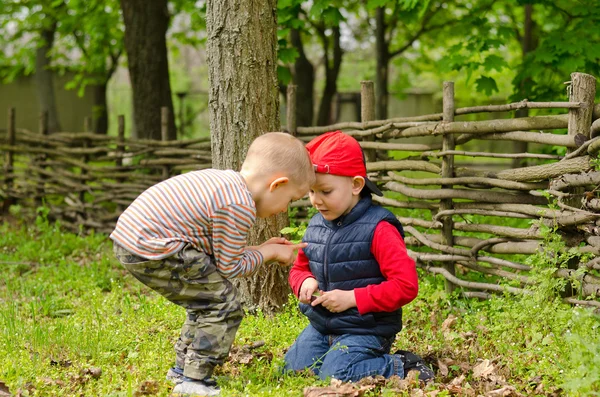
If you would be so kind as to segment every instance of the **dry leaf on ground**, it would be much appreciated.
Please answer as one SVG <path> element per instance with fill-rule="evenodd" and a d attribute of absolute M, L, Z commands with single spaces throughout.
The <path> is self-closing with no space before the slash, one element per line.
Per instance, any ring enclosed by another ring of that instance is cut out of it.
<path fill-rule="evenodd" d="M 457 317 L 451 314 L 443 321 L 441 328 L 445 333 L 447 331 L 451 329 L 456 322 L 457 318 Z"/>

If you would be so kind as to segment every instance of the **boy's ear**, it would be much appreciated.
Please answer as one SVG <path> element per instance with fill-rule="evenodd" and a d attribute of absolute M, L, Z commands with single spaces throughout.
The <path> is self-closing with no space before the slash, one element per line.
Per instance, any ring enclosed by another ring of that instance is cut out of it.
<path fill-rule="evenodd" d="M 365 179 L 361 176 L 354 176 L 352 180 L 352 189 L 353 195 L 359 195 L 363 189 L 365 185 Z"/>
<path fill-rule="evenodd" d="M 279 187 L 281 187 L 288 183 L 289 182 L 289 178 L 287 177 L 278 177 L 271 182 L 269 186 L 269 191 L 272 192 Z"/>

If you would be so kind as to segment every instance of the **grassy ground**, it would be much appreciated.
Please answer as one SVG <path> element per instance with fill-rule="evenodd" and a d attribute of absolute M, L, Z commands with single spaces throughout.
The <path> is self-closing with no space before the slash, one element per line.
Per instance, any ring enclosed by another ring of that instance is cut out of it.
<path fill-rule="evenodd" d="M 35 225 L 4 222 L 0 229 L 0 395 L 37 396 L 168 396 L 172 387 L 163 378 L 173 359 L 173 347 L 185 312 L 145 288 L 126 273 L 113 258 L 107 237 L 103 235 L 79 236 L 61 231 L 57 226 L 39 218 Z M 348 387 L 365 396 L 419 395 L 437 396 L 470 395 L 598 395 L 600 388 L 600 318 L 589 310 L 569 307 L 538 291 L 529 298 L 499 297 L 489 301 L 461 300 L 444 294 L 442 280 L 422 273 L 419 298 L 405 308 L 404 329 L 397 337 L 396 347 L 416 351 L 437 369 L 436 382 L 429 385 L 391 380 L 370 379 L 354 386 L 335 386 L 340 393 Z M 322 387 L 330 385 L 308 375 L 282 376 L 278 371 L 285 350 L 307 323 L 299 314 L 292 297 L 290 302 L 280 315 L 271 318 L 256 312 L 246 317 L 239 331 L 231 357 L 216 373 L 224 396 L 301 396 L 305 387 Z M 248 346 L 263 340 L 263 346 L 251 350 Z"/>

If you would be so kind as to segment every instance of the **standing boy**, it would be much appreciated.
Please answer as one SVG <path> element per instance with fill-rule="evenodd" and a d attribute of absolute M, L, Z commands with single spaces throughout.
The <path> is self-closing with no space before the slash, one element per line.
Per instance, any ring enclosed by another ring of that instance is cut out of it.
<path fill-rule="evenodd" d="M 255 139 L 251 145 L 240 171 L 211 169 L 186 173 L 166 180 L 146 190 L 122 213 L 111 236 L 116 257 L 137 279 L 187 311 L 187 316 L 176 346 L 176 365 L 168 371 L 167 378 L 175 382 L 174 392 L 183 395 L 218 396 L 220 391 L 211 377 L 214 367 L 227 357 L 243 315 L 237 291 L 228 279 L 250 275 L 266 262 L 293 263 L 294 251 L 306 244 L 294 245 L 281 238 L 274 238 L 257 247 L 246 247 L 247 235 L 257 216 L 262 218 L 287 211 L 289 202 L 302 198 L 314 181 L 314 172 L 306 149 L 301 141 L 286 133 L 267 133 Z"/>
<path fill-rule="evenodd" d="M 379 375 L 387 377 L 395 375 L 402 377 L 411 369 L 419 370 L 421 379 L 431 378 L 433 374 L 423 363 L 419 357 L 409 352 L 389 353 L 396 335 L 402 328 L 402 307 L 417 297 L 418 285 L 415 263 L 408 255 L 403 239 L 403 228 L 391 211 L 372 204 L 371 193 L 382 195 L 381 191 L 366 177 L 366 168 L 362 149 L 355 139 L 339 131 L 324 134 L 312 140 L 307 146 L 317 175 L 309 194 L 312 205 L 319 211 L 310 221 L 303 239 L 309 245 L 300 251 L 289 276 L 290 286 L 301 302 L 300 309 L 310 322 L 285 356 L 285 369 L 295 371 L 309 369 L 323 379 L 331 377 L 345 381 L 357 381 L 363 377 Z"/>

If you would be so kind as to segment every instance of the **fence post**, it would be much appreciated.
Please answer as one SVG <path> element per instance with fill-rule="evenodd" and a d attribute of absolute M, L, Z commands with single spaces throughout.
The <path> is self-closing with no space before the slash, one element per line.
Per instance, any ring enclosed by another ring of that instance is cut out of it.
<path fill-rule="evenodd" d="M 573 136 L 581 134 L 589 139 L 590 135 L 590 128 L 592 121 L 592 115 L 594 107 L 594 100 L 596 92 L 596 80 L 594 76 L 588 74 L 575 72 L 571 74 L 571 83 L 569 100 L 572 102 L 578 102 L 582 103 L 582 107 L 569 109 L 568 118 L 568 134 Z"/>
<path fill-rule="evenodd" d="M 296 98 L 297 86 L 290 84 L 287 87 L 287 95 L 286 118 L 287 130 L 291 135 L 296 136 L 297 131 L 296 108 Z"/>
<path fill-rule="evenodd" d="M 162 142 L 166 142 L 169 140 L 168 133 L 169 107 L 161 107 L 161 138 Z M 162 176 L 163 180 L 169 178 L 170 172 L 168 165 L 164 165 L 162 169 Z"/>
<path fill-rule="evenodd" d="M 446 80 L 443 84 L 443 122 L 453 122 L 455 109 L 454 88 L 454 83 Z M 453 220 L 451 215 L 442 219 L 442 244 L 452 247 L 454 243 L 453 238 Z M 454 154 L 445 154 L 442 159 L 441 178 L 452 178 L 454 175 Z M 453 134 L 446 134 L 443 136 L 442 151 L 455 150 L 455 139 Z M 452 199 L 441 199 L 439 211 L 449 210 L 453 208 L 453 203 Z M 446 292 L 450 293 L 455 289 L 455 285 L 448 280 L 445 280 L 445 288 Z M 444 265 L 451 274 L 455 276 L 455 265 L 452 261 Z M 442 185 L 441 189 L 451 189 L 453 185 Z"/>
<path fill-rule="evenodd" d="M 374 83 L 371 81 L 361 81 L 361 120 L 364 128 L 364 123 L 375 120 L 375 102 Z M 376 161 L 376 153 L 374 149 L 369 149 L 365 150 L 365 157 L 367 162 L 371 162 Z M 374 141 L 374 136 L 364 138 L 365 141 Z"/>
<path fill-rule="evenodd" d="M 9 208 L 15 202 L 13 197 L 11 197 L 14 181 L 14 177 L 13 173 L 14 169 L 14 157 L 11 147 L 5 153 L 5 162 L 4 167 L 6 191 L 7 195 L 4 200 L 2 209 L 4 213 L 8 212 Z M 16 137 L 15 117 L 16 111 L 14 107 L 8 108 L 7 129 L 7 144 L 12 147 L 15 145 Z"/>
<path fill-rule="evenodd" d="M 40 138 L 42 146 L 44 146 L 46 138 L 49 133 L 48 111 L 42 111 L 39 116 L 38 125 L 38 133 L 40 134 L 41 138 Z M 44 183 L 45 175 L 41 174 L 39 175 L 40 181 L 37 186 L 36 193 L 35 202 L 38 207 L 44 205 L 43 200 L 45 188 L 44 187 Z M 35 159 L 36 166 L 42 168 L 44 163 L 47 159 L 47 154 L 42 153 Z"/>
<path fill-rule="evenodd" d="M 569 109 L 568 118 L 568 135 L 576 137 L 575 139 L 581 138 L 580 142 L 590 139 L 590 131 L 594 107 L 594 102 L 596 91 L 596 80 L 594 76 L 583 73 L 576 72 L 571 74 L 571 84 L 569 88 L 569 102 L 580 102 L 582 107 Z M 580 208 L 583 205 L 581 199 L 585 193 L 586 187 L 572 187 L 566 191 L 571 197 L 565 198 L 564 203 L 572 207 Z M 567 297 L 572 296 L 577 293 L 577 287 L 570 283 L 563 292 L 563 297 Z M 567 266 L 570 270 L 579 268 L 579 258 L 573 258 L 568 261 Z M 567 241 L 567 245 L 572 245 L 569 236 L 570 232 L 566 231 Z"/>
<path fill-rule="evenodd" d="M 125 119 L 124 115 L 118 115 L 118 128 L 116 152 L 116 159 L 117 173 L 122 172 L 121 168 L 123 165 L 123 159 L 125 152 L 125 142 L 124 144 L 125 136 Z M 123 212 L 124 208 L 122 204 L 117 204 L 117 210 L 119 214 Z M 116 178 L 116 181 L 119 185 L 125 182 L 125 178 Z"/>

